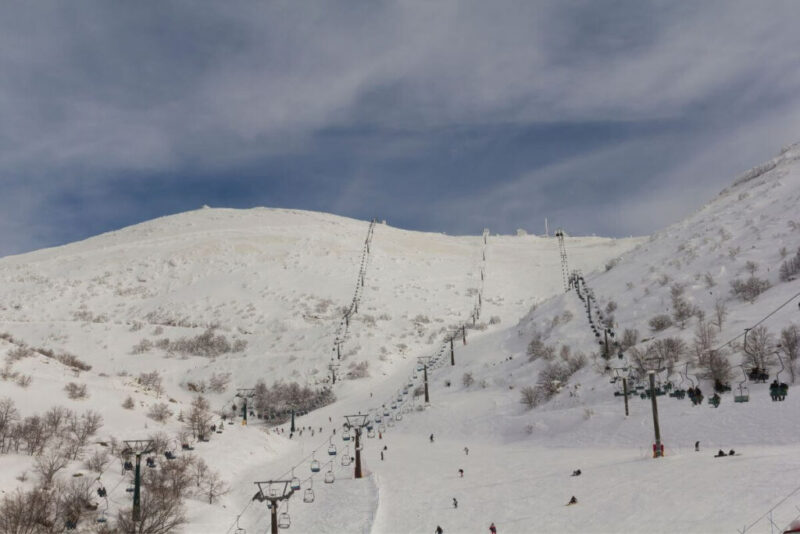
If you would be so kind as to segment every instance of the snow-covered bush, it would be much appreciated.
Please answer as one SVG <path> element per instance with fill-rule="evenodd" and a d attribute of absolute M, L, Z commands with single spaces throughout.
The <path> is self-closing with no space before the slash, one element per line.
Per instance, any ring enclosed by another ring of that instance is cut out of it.
<path fill-rule="evenodd" d="M 240 339 L 235 339 L 232 344 L 223 334 L 215 335 L 214 328 L 208 328 L 203 333 L 191 338 L 181 338 L 174 341 L 164 338 L 157 341 L 155 347 L 171 352 L 208 357 L 215 357 L 227 353 L 244 351 L 247 345 L 247 341 Z"/>
<path fill-rule="evenodd" d="M 623 332 L 622 339 L 620 340 L 620 344 L 622 351 L 626 350 L 631 347 L 635 346 L 638 342 L 639 338 L 639 331 L 636 329 L 630 329 L 626 328 Z"/>
<path fill-rule="evenodd" d="M 66 391 L 68 398 L 75 400 L 84 399 L 88 397 L 87 386 L 84 384 L 78 384 L 74 382 L 71 382 L 64 386 L 64 391 Z"/>
<path fill-rule="evenodd" d="M 759 295 L 770 288 L 770 283 L 766 280 L 758 278 L 754 276 L 750 276 L 747 280 L 736 279 L 731 282 L 731 292 L 739 299 L 752 303 L 756 300 Z"/>
<path fill-rule="evenodd" d="M 348 372 L 347 377 L 351 379 L 357 379 L 369 377 L 369 362 L 365 360 L 357 363 L 353 362 L 350 363 Z"/>
<path fill-rule="evenodd" d="M 672 320 L 669 315 L 664 314 L 660 314 L 651 318 L 648 322 L 649 327 L 653 332 L 657 332 L 662 331 L 673 325 Z"/>
<path fill-rule="evenodd" d="M 462 383 L 465 387 L 469 387 L 474 384 L 475 381 L 472 373 L 468 372 L 463 374 L 462 379 Z"/>
<path fill-rule="evenodd" d="M 122 404 L 122 407 L 129 410 L 134 408 L 135 404 L 133 398 L 129 395 Z"/>
<path fill-rule="evenodd" d="M 792 280 L 800 273 L 800 249 L 799 247 L 794 257 L 790 258 L 782 263 L 780 267 L 779 274 L 780 280 L 784 282 Z"/>
<path fill-rule="evenodd" d="M 786 366 L 789 373 L 792 383 L 794 383 L 796 378 L 798 360 L 800 359 L 800 328 L 792 324 L 782 330 L 780 338 L 780 350 L 788 362 Z"/>
<path fill-rule="evenodd" d="M 131 354 L 141 354 L 150 351 L 153 347 L 153 342 L 145 337 L 138 343 L 132 347 Z"/>
<path fill-rule="evenodd" d="M 172 415 L 172 413 L 169 407 L 166 403 L 154 403 L 150 408 L 147 413 L 148 417 L 158 422 L 163 422 Z"/>

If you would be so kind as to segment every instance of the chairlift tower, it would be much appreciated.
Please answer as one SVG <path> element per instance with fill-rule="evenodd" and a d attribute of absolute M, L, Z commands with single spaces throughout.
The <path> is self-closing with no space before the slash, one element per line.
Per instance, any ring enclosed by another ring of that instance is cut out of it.
<path fill-rule="evenodd" d="M 432 358 L 431 356 L 423 356 L 416 359 L 423 365 L 424 391 L 425 403 L 428 404 L 429 402 L 428 371 L 427 373 L 429 363 Z"/>
<path fill-rule="evenodd" d="M 362 414 L 355 415 L 348 415 L 344 416 L 346 420 L 344 424 L 345 430 L 353 429 L 355 433 L 355 463 L 354 478 L 357 479 L 362 478 L 361 453 L 361 435 L 362 429 L 368 425 L 368 415 Z"/>
<path fill-rule="evenodd" d="M 651 402 L 652 408 L 654 428 L 655 438 L 655 442 L 653 448 L 653 457 L 656 458 L 663 456 L 663 446 L 661 438 L 658 414 L 657 400 L 655 384 L 655 377 L 656 373 L 663 371 L 662 362 L 661 358 L 657 357 L 646 358 L 644 364 L 649 377 Z"/>
<path fill-rule="evenodd" d="M 140 472 L 141 455 L 153 452 L 153 441 L 149 439 L 145 440 L 124 440 L 126 447 L 123 451 L 123 454 L 135 454 L 135 468 L 134 489 L 132 513 L 132 521 L 137 523 L 141 519 L 140 496 L 140 487 L 141 483 Z"/>
<path fill-rule="evenodd" d="M 247 406 L 247 399 L 255 396 L 255 388 L 238 388 L 236 396 L 243 399 L 242 414 L 242 426 L 246 426 L 247 424 L 248 407 Z"/>
<path fill-rule="evenodd" d="M 562 229 L 558 229 L 554 234 L 558 240 L 560 255 L 561 259 L 562 275 L 564 286 L 565 292 L 569 290 L 568 279 L 568 274 L 569 272 L 567 256 L 565 245 L 565 235 Z"/>
<path fill-rule="evenodd" d="M 253 483 L 260 488 L 252 500 L 261 502 L 268 501 L 271 512 L 271 534 L 278 534 L 279 530 L 278 511 L 278 505 L 281 501 L 288 500 L 293 494 L 295 490 L 291 488 L 291 480 L 270 480 L 268 481 L 258 481 Z M 288 513 L 286 519 L 285 528 L 289 527 L 288 520 Z M 264 489 L 267 489 L 266 495 Z"/>

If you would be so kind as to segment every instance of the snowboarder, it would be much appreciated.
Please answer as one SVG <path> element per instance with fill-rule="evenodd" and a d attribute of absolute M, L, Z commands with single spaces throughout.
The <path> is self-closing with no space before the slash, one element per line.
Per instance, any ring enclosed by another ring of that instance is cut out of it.
<path fill-rule="evenodd" d="M 700 448 L 699 447 L 700 441 L 696 441 L 695 444 L 695 451 L 698 452 L 699 452 Z"/>
<path fill-rule="evenodd" d="M 731 449 L 728 454 L 729 456 L 733 456 L 735 455 L 735 451 L 732 449 Z"/>
<path fill-rule="evenodd" d="M 770 391 L 770 395 L 773 402 L 778 400 L 779 396 L 779 390 L 780 386 L 776 378 L 770 385 L 769 389 Z"/>
<path fill-rule="evenodd" d="M 459 477 L 462 478 L 463 478 L 464 470 L 462 469 L 458 469 Z"/>
<path fill-rule="evenodd" d="M 489 530 L 491 533 L 492 534 L 497 534 L 497 530 L 493 522 L 492 522 L 489 528 Z"/>
<path fill-rule="evenodd" d="M 575 504 L 578 502 L 575 496 L 572 496 L 570 500 L 567 505 L 567 506 Z"/>
<path fill-rule="evenodd" d="M 467 447 L 464 448 L 465 455 L 467 455 L 468 457 L 469 452 L 469 448 Z"/>
<path fill-rule="evenodd" d="M 458 507 L 458 502 L 456 498 L 453 498 L 452 501 L 453 501 L 453 505 L 454 509 L 457 509 Z"/>
<path fill-rule="evenodd" d="M 581 470 L 579 469 L 573 471 L 572 476 L 580 476 L 581 474 Z"/>
<path fill-rule="evenodd" d="M 724 451 L 720 449 L 716 455 L 714 456 L 717 457 L 725 457 L 726 455 Z"/>
<path fill-rule="evenodd" d="M 443 534 L 444 532 L 441 526 L 437 526 L 435 532 L 435 534 Z"/>
<path fill-rule="evenodd" d="M 431 434 L 429 440 L 430 438 L 430 442 L 433 443 L 434 441 L 434 434 Z"/>

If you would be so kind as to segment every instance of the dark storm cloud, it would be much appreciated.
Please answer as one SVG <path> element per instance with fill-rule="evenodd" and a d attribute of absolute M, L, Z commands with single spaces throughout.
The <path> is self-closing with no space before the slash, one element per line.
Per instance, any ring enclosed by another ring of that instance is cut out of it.
<path fill-rule="evenodd" d="M 521 227 L 539 231 L 544 217 L 580 233 L 632 234 L 655 230 L 691 211 L 743 170 L 800 137 L 800 32 L 795 31 L 800 5 L 794 2 L 402 2 L 284 2 L 6 2 L 0 13 L 0 255 L 61 243 L 163 214 L 210 205 L 301 207 L 363 218 L 378 215 L 408 228 L 478 233 L 485 225 L 505 233 Z"/>

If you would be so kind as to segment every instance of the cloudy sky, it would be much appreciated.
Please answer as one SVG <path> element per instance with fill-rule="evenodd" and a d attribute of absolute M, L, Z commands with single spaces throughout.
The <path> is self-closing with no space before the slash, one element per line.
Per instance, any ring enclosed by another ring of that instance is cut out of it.
<path fill-rule="evenodd" d="M 654 231 L 696 209 L 745 170 L 800 139 L 800 1 L 563 1 L 271 1 L 35 2 L 9 0 L 0 7 L 0 256 L 61 244 L 159 216 L 197 208 L 265 206 L 310 209 L 360 218 L 381 217 L 402 228 L 477 234 L 486 226 L 497 232 L 542 232 L 544 218 L 574 234 L 636 235 Z"/>

